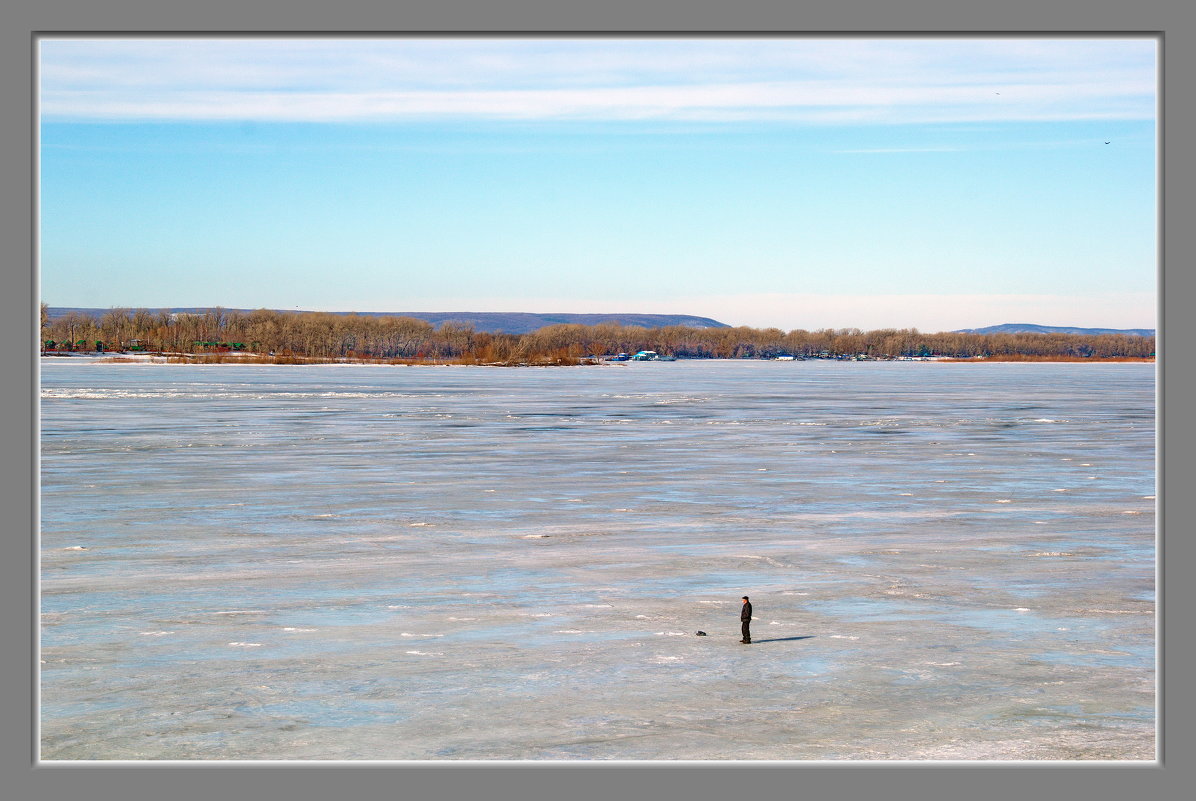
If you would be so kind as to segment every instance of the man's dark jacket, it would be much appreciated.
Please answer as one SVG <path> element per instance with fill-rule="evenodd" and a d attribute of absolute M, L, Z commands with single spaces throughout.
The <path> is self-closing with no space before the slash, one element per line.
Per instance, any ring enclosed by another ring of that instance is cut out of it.
<path fill-rule="evenodd" d="M 741 621 L 747 621 L 751 619 L 752 615 L 752 606 L 750 601 L 744 603 L 742 607 L 741 614 Z"/>

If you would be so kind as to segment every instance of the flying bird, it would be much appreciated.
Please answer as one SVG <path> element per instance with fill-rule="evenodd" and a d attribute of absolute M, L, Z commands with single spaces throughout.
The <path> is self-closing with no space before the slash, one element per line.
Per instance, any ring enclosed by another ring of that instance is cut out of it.
<path fill-rule="evenodd" d="M 1105 141 L 1104 144 L 1107 144 L 1105 145 L 1112 143 L 1109 141 Z"/>

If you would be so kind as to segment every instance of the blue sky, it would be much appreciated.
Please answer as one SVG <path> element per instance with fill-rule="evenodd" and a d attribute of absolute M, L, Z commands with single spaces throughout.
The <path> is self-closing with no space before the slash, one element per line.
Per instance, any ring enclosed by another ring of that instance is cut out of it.
<path fill-rule="evenodd" d="M 40 43 L 40 297 L 53 306 L 292 308 L 340 311 L 684 312 L 752 326 L 952 329 L 1008 322 L 1153 328 L 1156 314 L 1156 45 L 1151 39 L 362 39 L 48 39 Z"/>

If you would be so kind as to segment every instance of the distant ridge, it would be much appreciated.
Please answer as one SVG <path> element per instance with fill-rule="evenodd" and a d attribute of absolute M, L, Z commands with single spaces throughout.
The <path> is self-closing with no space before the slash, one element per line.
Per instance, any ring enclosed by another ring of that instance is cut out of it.
<path fill-rule="evenodd" d="M 1008 333 L 1045 333 L 1091 335 L 1115 334 L 1145 336 L 1155 336 L 1155 329 L 1124 329 L 1047 326 L 1034 324 L 1002 324 L 982 328 L 962 329 L 951 332 L 953 333 L 995 334 Z"/>
<path fill-rule="evenodd" d="M 682 326 L 702 329 L 731 327 L 726 324 L 710 318 L 687 315 L 625 313 L 621 314 L 525 313 L 483 312 L 328 312 L 341 315 L 355 314 L 367 317 L 407 317 L 422 320 L 438 326 L 446 322 L 473 326 L 474 331 L 496 333 L 525 334 L 550 325 L 563 324 L 595 325 L 605 323 L 618 323 L 623 325 L 656 328 L 668 326 Z M 51 307 L 46 310 L 50 320 L 55 320 L 70 312 L 75 312 L 98 318 L 111 309 L 76 307 Z M 153 313 L 161 312 L 191 314 L 204 314 L 214 307 L 171 307 L 145 309 Z M 222 308 L 226 312 L 250 313 L 253 309 L 240 309 Z M 296 310 L 272 310 L 280 312 L 301 313 Z"/>

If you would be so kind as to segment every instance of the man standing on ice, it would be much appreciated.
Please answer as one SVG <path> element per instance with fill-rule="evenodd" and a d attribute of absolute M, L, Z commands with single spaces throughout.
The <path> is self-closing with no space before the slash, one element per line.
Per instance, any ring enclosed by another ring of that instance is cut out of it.
<path fill-rule="evenodd" d="M 750 623 L 752 615 L 752 606 L 748 596 L 743 596 L 742 600 L 741 617 L 742 643 L 751 644 L 750 627 Z"/>

